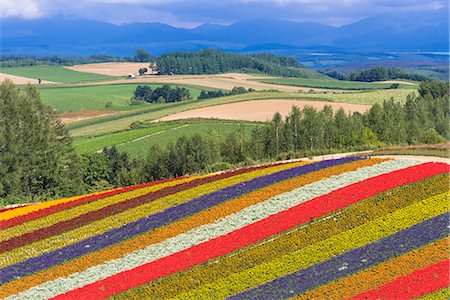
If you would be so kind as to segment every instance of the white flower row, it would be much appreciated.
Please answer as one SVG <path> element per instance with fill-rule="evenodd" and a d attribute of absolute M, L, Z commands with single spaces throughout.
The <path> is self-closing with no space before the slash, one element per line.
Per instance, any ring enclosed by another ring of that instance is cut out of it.
<path fill-rule="evenodd" d="M 114 275 L 126 271 L 186 249 L 198 244 L 229 233 L 250 224 L 273 215 L 316 197 L 327 194 L 335 190 L 367 179 L 379 175 L 384 174 L 418 164 L 420 162 L 409 160 L 395 160 L 385 162 L 372 166 L 360 168 L 354 171 L 335 176 L 309 184 L 287 193 L 276 196 L 258 204 L 249 207 L 209 224 L 206 224 L 157 244 L 151 245 L 143 249 L 127 254 L 122 257 L 71 275 L 64 278 L 60 278 L 47 282 L 16 295 L 11 296 L 6 299 L 44 299 L 53 297 Z"/>

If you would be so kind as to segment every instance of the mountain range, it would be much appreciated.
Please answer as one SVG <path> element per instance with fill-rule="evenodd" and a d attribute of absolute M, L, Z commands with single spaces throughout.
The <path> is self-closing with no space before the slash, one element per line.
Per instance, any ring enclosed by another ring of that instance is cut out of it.
<path fill-rule="evenodd" d="M 195 50 L 212 47 L 227 51 L 240 52 L 252 52 L 302 48 L 319 49 L 337 49 L 345 51 L 398 51 L 449 52 L 449 20 L 447 7 L 429 12 L 405 13 L 393 13 L 370 17 L 348 25 L 337 27 L 311 22 L 295 22 L 272 19 L 262 19 L 241 21 L 228 25 L 204 24 L 193 29 L 179 28 L 159 23 L 134 23 L 119 25 L 83 19 L 68 19 L 59 17 L 31 20 L 5 18 L 0 20 L 0 54 L 24 54 L 47 55 L 51 54 L 68 55 L 85 55 L 100 53 L 123 56 L 132 55 L 136 48 L 143 48 L 154 55 L 172 51 Z"/>

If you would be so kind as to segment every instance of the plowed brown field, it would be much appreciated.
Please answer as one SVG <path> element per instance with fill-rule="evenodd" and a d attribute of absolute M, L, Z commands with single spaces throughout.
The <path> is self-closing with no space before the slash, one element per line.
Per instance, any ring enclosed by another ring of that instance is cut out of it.
<path fill-rule="evenodd" d="M 13 75 L 2 73 L 0 73 L 0 82 L 1 82 L 6 79 L 12 80 L 11 81 L 15 84 L 27 84 L 29 83 L 34 84 L 38 84 L 38 79 L 24 77 Z M 57 82 L 45 81 L 47 80 L 42 80 L 42 84 L 56 83 Z"/>
<path fill-rule="evenodd" d="M 62 123 L 70 123 L 83 120 L 86 119 L 103 116 L 111 114 L 118 113 L 117 111 L 105 110 L 89 110 L 87 111 L 70 112 L 66 113 L 58 114 L 58 117 L 61 119 Z"/>
<path fill-rule="evenodd" d="M 110 63 L 101 63 L 78 65 L 63 67 L 65 68 L 76 71 L 90 73 L 106 75 L 113 76 L 126 76 L 129 74 L 138 74 L 138 70 L 141 68 L 149 68 L 149 63 L 117 62 L 112 62 Z"/>
<path fill-rule="evenodd" d="M 341 107 L 348 112 L 360 112 L 362 113 L 368 110 L 372 106 L 365 105 L 318 101 L 296 100 L 252 100 L 248 101 L 226 104 L 195 109 L 178 113 L 161 118 L 159 121 L 163 121 L 183 119 L 194 118 L 212 118 L 233 120 L 266 121 L 272 119 L 274 113 L 278 111 L 284 116 L 288 115 L 294 105 L 301 108 L 308 105 L 320 110 L 326 105 L 331 105 L 335 111 Z"/>

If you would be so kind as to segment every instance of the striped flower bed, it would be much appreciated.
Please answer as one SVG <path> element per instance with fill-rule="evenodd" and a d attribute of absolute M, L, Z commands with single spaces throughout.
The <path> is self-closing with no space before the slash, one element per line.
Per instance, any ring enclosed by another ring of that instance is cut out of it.
<path fill-rule="evenodd" d="M 293 298 L 304 299 L 447 298 L 449 282 L 449 173 L 449 165 L 441 163 L 421 163 L 416 161 L 354 157 L 315 162 L 292 162 L 247 168 L 209 175 L 178 178 L 0 211 L 0 299 L 96 299 L 113 298 L 128 299 L 225 299 L 270 299 Z"/>

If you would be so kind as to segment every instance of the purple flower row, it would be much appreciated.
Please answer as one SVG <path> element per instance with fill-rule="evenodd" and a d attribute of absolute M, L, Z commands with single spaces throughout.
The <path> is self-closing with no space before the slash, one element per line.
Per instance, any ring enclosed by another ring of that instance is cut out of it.
<path fill-rule="evenodd" d="M 299 176 L 325 168 L 364 159 L 364 157 L 351 157 L 332 160 L 322 161 L 288 169 L 227 187 L 223 189 L 210 193 L 173 207 L 130 223 L 118 228 L 113 229 L 100 235 L 94 236 L 76 243 L 9 266 L 0 270 L 1 276 L 0 281 L 1 285 L 16 278 L 26 276 L 76 258 L 83 255 L 96 251 L 131 238 L 138 235 L 189 216 L 229 200 L 261 188 Z"/>
<path fill-rule="evenodd" d="M 427 220 L 409 228 L 362 247 L 354 249 L 327 261 L 314 265 L 310 267 L 282 277 L 252 289 L 247 290 L 230 298 L 231 299 L 282 299 L 291 297 L 338 279 L 372 266 L 389 260 L 423 246 L 437 240 L 444 238 L 449 234 L 447 226 L 449 217 L 448 213 L 443 214 Z"/>

